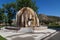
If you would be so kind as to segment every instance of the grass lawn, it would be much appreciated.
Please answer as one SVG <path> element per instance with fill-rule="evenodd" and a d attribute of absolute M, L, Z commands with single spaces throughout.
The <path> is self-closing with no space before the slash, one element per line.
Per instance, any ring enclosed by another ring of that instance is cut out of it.
<path fill-rule="evenodd" d="M 1 36 L 0 35 L 0 40 L 7 40 Z"/>

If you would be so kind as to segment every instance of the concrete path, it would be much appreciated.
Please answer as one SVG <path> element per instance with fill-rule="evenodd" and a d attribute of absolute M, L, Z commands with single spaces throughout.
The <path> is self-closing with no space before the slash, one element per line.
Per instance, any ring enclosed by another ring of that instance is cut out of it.
<path fill-rule="evenodd" d="M 47 37 L 44 39 L 42 40 L 60 40 L 60 28 L 51 28 L 56 30 L 56 33 L 53 34 L 48 37 Z"/>
<path fill-rule="evenodd" d="M 4 30 L 6 31 L 3 30 L 0 30 L 0 35 L 8 40 L 40 40 L 49 35 L 57 31 L 55 30 L 50 29 L 47 29 L 43 30 L 34 30 L 34 33 L 26 33 L 14 32 Z"/>
<path fill-rule="evenodd" d="M 47 40 L 60 40 L 60 32 L 57 33 L 57 34 Z"/>

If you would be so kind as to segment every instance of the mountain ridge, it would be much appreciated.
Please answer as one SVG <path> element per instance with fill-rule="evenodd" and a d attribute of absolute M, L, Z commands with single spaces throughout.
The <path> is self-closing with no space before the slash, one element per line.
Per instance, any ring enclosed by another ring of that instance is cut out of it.
<path fill-rule="evenodd" d="M 56 16 L 52 16 L 43 14 L 38 14 L 39 21 L 40 20 L 45 20 L 50 21 L 48 20 L 55 21 L 60 21 L 60 17 Z"/>

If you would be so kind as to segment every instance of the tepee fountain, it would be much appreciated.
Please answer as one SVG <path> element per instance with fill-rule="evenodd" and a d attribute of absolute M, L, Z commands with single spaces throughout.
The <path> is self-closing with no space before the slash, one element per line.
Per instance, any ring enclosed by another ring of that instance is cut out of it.
<path fill-rule="evenodd" d="M 38 27 L 39 25 L 39 20 L 37 14 L 33 11 L 34 10 L 28 7 L 24 7 L 18 11 L 16 15 L 16 21 L 17 27 L 20 27 L 20 32 L 32 32 L 34 28 L 34 27 Z"/>
<path fill-rule="evenodd" d="M 22 9 L 17 12 L 16 17 L 17 27 L 34 27 L 39 26 L 39 20 L 36 13 L 33 11 L 34 10 L 28 7 L 23 7 Z"/>

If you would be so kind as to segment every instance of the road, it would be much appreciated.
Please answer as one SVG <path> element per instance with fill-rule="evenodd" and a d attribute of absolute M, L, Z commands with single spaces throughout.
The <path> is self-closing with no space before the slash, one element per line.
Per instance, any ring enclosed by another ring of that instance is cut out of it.
<path fill-rule="evenodd" d="M 57 33 L 57 34 L 47 40 L 60 40 L 60 32 Z"/>
<path fill-rule="evenodd" d="M 57 33 L 53 36 L 49 38 L 46 39 L 46 38 L 43 40 L 60 40 L 60 28 L 54 30 L 57 30 Z"/>

